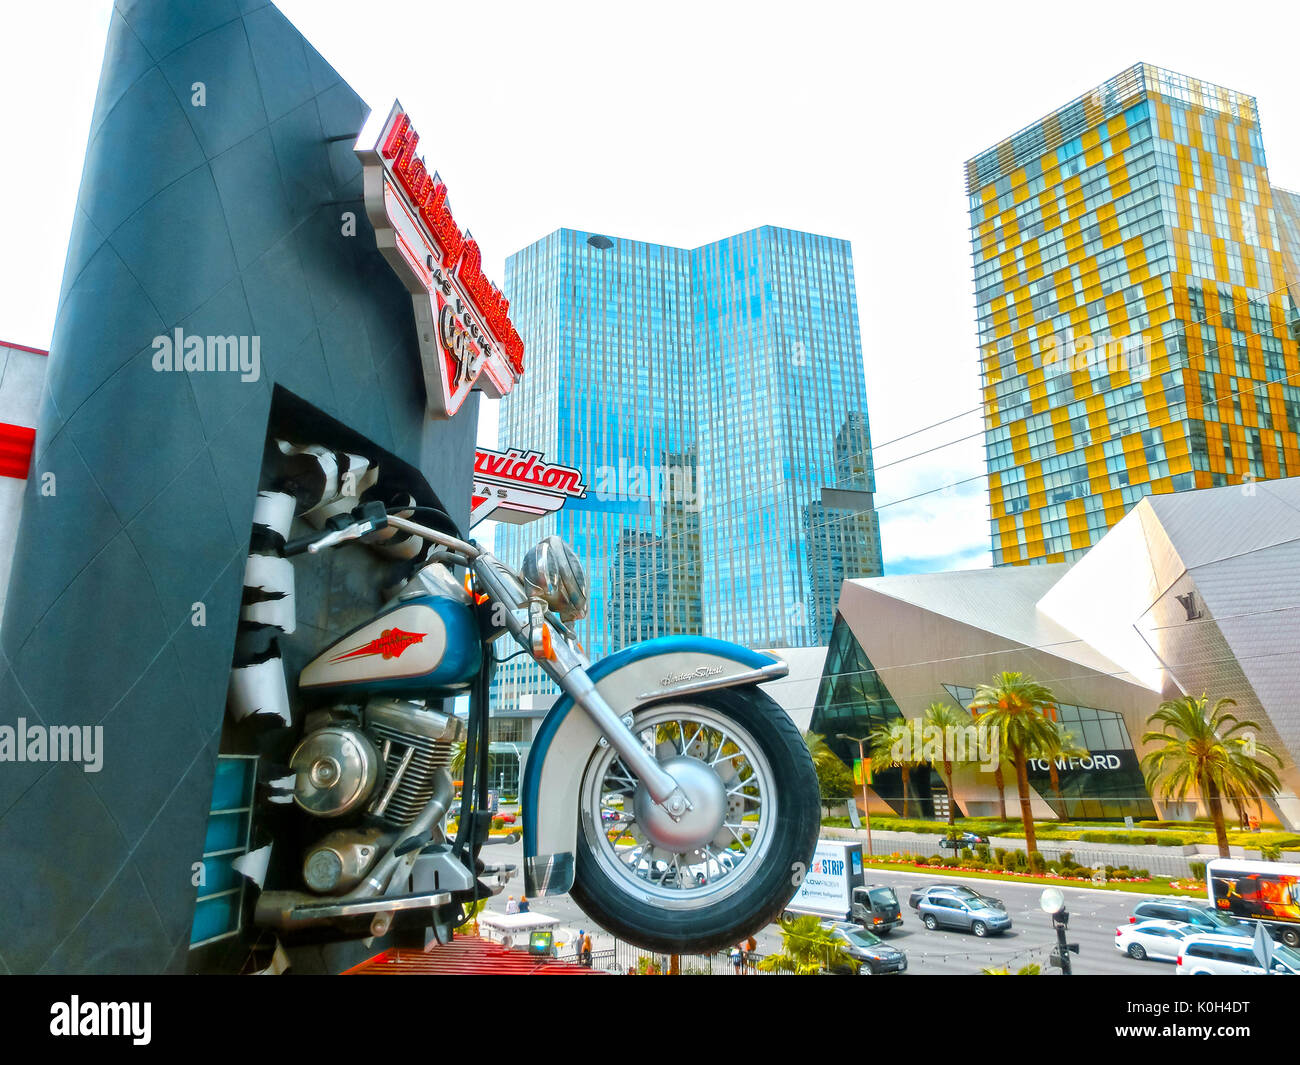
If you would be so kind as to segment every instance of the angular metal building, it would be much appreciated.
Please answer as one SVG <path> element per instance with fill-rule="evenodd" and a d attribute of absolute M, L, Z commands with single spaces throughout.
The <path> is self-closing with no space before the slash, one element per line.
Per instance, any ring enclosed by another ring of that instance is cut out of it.
<path fill-rule="evenodd" d="M 1292 478 L 1145 498 L 1077 562 L 846 581 L 811 727 L 848 758 L 858 754 L 838 734 L 864 735 L 879 722 L 919 718 L 934 700 L 967 708 L 976 687 L 1004 669 L 1025 672 L 1056 693 L 1059 723 L 1073 736 L 1080 753 L 1058 760 L 1059 792 L 1050 787 L 1047 763 L 1031 762 L 1034 813 L 1043 817 L 1188 817 L 1206 812 L 1149 795 L 1139 768 L 1148 718 L 1163 700 L 1188 695 L 1235 699 L 1237 716 L 1259 724 L 1259 739 L 1282 755 L 1282 792 L 1270 803 L 1273 816 L 1291 830 L 1300 825 L 1300 480 Z M 966 816 L 987 816 L 998 812 L 993 773 L 969 762 L 955 773 L 952 799 Z M 911 772 L 914 799 L 927 814 L 944 788 L 938 773 Z M 902 785 L 897 771 L 876 775 L 873 786 L 880 801 L 901 811 Z M 1006 773 L 1006 800 L 1015 809 L 1014 776 Z"/>

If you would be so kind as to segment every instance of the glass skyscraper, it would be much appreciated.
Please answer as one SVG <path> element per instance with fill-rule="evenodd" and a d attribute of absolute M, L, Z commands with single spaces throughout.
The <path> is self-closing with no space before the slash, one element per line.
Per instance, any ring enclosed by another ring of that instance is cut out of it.
<path fill-rule="evenodd" d="M 1300 472 L 1300 356 L 1296 342 L 1295 199 L 1270 186 L 1255 100 L 1250 96 L 1139 63 L 966 163 L 979 331 L 994 565 L 1073 561 L 1145 495 L 1291 475 Z"/>
<path fill-rule="evenodd" d="M 508 259 L 505 292 L 526 347 L 528 372 L 501 405 L 500 446 L 534 449 L 583 471 L 589 498 L 569 501 L 560 513 L 523 526 L 497 526 L 496 552 L 513 563 L 539 538 L 554 531 L 573 545 L 591 580 L 591 607 L 578 632 L 593 659 L 653 636 L 696 632 L 758 647 L 805 646 L 829 631 L 835 604 L 810 572 L 833 552 L 845 577 L 873 576 L 882 573 L 878 526 L 872 500 L 871 448 L 851 251 L 848 241 L 765 226 L 691 251 L 561 228 Z M 549 690 L 533 664 L 520 659 L 500 667 L 497 690 L 508 706 L 512 695 Z"/>

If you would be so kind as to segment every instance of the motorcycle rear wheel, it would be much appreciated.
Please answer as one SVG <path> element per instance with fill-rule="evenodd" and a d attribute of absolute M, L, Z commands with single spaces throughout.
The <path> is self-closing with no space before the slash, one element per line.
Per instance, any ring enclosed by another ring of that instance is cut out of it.
<path fill-rule="evenodd" d="M 765 694 L 753 687 L 708 692 L 636 711 L 632 730 L 677 779 L 696 808 L 676 824 L 653 804 L 612 747 L 597 747 L 583 770 L 573 898 L 600 926 L 635 945 L 667 953 L 708 952 L 733 945 L 777 918 L 796 891 L 811 862 L 820 829 L 820 793 L 815 769 L 800 733 L 785 711 Z"/>

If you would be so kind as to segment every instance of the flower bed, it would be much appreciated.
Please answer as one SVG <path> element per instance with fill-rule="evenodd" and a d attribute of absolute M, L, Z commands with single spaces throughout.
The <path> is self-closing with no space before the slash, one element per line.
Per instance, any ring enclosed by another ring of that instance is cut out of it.
<path fill-rule="evenodd" d="M 1016 878 L 1035 880 L 1055 880 L 1085 884 L 1095 882 L 1093 871 L 1080 866 L 1063 869 L 1046 868 L 1039 870 L 1015 868 L 992 862 L 966 860 L 956 864 L 906 853 L 897 852 L 885 857 L 864 857 L 865 864 L 879 864 L 910 865 L 918 869 L 930 869 L 960 873 L 974 872 Z M 1152 879 L 1146 870 L 1130 870 L 1123 866 L 1107 868 L 1104 883 L 1151 883 Z M 1054 861 L 1048 865 L 1060 866 L 1060 862 Z M 1193 885 L 1187 890 L 1198 890 Z"/>

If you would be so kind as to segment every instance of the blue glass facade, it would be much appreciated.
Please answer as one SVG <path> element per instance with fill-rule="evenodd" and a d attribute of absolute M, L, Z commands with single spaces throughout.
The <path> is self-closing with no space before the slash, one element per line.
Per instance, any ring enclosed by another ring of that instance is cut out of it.
<path fill-rule="evenodd" d="M 533 448 L 584 471 L 589 499 L 569 502 L 560 514 L 522 527 L 498 526 L 497 553 L 513 563 L 540 537 L 554 531 L 573 544 L 592 581 L 591 609 L 578 631 L 593 658 L 656 635 L 700 632 L 757 647 L 809 644 L 828 628 L 835 602 L 816 592 L 809 571 L 830 536 L 855 577 L 881 573 L 878 527 L 873 508 L 869 426 L 850 246 L 847 241 L 764 226 L 690 251 L 563 228 L 508 259 L 505 289 L 527 350 L 528 371 L 501 407 L 500 445 Z M 524 661 L 504 665 L 498 683 L 503 695 L 547 689 Z M 826 507 L 826 490 L 842 489 Z"/>

